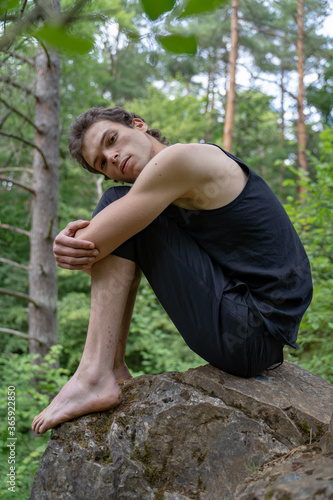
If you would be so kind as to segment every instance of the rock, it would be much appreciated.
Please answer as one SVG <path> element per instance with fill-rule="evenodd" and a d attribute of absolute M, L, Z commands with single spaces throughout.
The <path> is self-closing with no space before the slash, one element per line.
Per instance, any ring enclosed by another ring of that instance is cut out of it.
<path fill-rule="evenodd" d="M 267 463 L 241 485 L 236 490 L 234 500 L 282 500 L 286 499 L 301 500 L 326 500 L 333 499 L 333 433 L 333 417 L 328 430 L 324 435 L 319 444 L 300 446 L 292 450 L 284 456 Z"/>
<path fill-rule="evenodd" d="M 321 449 L 316 446 L 300 446 L 274 463 L 265 465 L 260 472 L 256 473 L 252 478 L 248 478 L 245 483 L 237 488 L 234 496 L 234 500 L 284 500 L 290 499 L 295 500 L 326 500 L 333 499 L 333 456 L 321 453 Z"/>
<path fill-rule="evenodd" d="M 123 384 L 124 401 L 113 410 L 87 415 L 63 424 L 54 429 L 37 471 L 31 494 L 30 500 L 109 500 L 151 500 L 187 500 L 191 499 L 212 500 L 286 499 L 295 497 L 284 496 L 284 487 L 301 480 L 303 471 L 311 483 L 311 473 L 329 493 L 329 481 L 333 476 L 328 473 L 332 458 L 332 430 L 330 423 L 333 407 L 333 387 L 330 383 L 291 363 L 285 362 L 280 368 L 251 379 L 242 379 L 225 373 L 208 365 L 180 373 L 172 372 L 154 376 L 142 376 Z M 325 500 L 332 497 L 299 496 L 294 498 Z M 265 475 L 270 469 L 272 475 L 269 480 Z M 301 459 L 305 467 L 296 468 Z M 273 496 L 265 496 L 267 487 Z M 250 476 L 253 470 L 257 471 L 256 476 Z M 319 470 L 323 471 L 319 480 Z"/>

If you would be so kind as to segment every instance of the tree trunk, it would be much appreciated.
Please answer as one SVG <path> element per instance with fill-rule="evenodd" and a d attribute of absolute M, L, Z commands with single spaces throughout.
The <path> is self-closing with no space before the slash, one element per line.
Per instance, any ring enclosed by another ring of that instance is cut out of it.
<path fill-rule="evenodd" d="M 57 343 L 57 277 L 56 266 L 52 250 L 54 237 L 57 231 L 58 188 L 59 171 L 58 167 L 59 159 L 59 92 L 60 64 L 58 55 L 53 51 L 47 52 L 39 45 L 36 61 L 36 69 L 37 77 L 36 92 L 37 96 L 35 112 L 35 122 L 40 132 L 35 132 L 35 145 L 44 152 L 45 161 L 38 150 L 34 151 L 33 167 L 34 189 L 30 253 L 30 270 L 29 277 L 30 295 L 39 306 L 30 304 L 29 315 L 29 334 L 31 338 L 38 339 L 43 343 L 30 339 L 30 352 L 45 356 L 53 344 Z M 59 0 L 51 0 L 54 9 L 59 12 Z"/>
<path fill-rule="evenodd" d="M 229 90 L 227 94 L 227 97 L 223 138 L 223 146 L 227 151 L 231 151 L 232 145 L 233 130 L 235 106 L 236 92 L 235 84 L 238 48 L 238 18 L 239 0 L 232 0 L 231 36 L 231 47 L 229 57 Z"/>
<path fill-rule="evenodd" d="M 284 70 L 282 67 L 281 74 L 280 86 L 281 94 L 281 98 L 280 121 L 280 128 L 279 141 L 280 151 L 284 151 L 285 139 L 285 99 L 284 76 Z M 279 189 L 281 195 L 283 191 L 283 186 L 285 170 L 285 165 L 284 161 L 281 161 L 280 166 L 280 176 Z"/>
<path fill-rule="evenodd" d="M 298 164 L 300 169 L 304 172 L 308 171 L 306 152 L 307 141 L 306 136 L 306 130 L 304 110 L 304 28 L 303 24 L 304 10 L 304 0 L 297 0 L 297 68 L 299 81 L 298 88 L 297 102 L 298 108 L 298 119 L 297 123 L 298 137 Z M 299 191 L 301 199 L 303 198 L 306 192 L 306 187 L 301 183 L 299 187 Z"/>

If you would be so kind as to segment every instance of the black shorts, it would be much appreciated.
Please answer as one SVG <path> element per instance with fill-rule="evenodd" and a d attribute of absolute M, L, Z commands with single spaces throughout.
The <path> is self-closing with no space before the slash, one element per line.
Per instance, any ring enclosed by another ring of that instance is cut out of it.
<path fill-rule="evenodd" d="M 220 265 L 213 261 L 210 257 L 184 229 L 180 227 L 163 212 L 146 228 L 128 240 L 115 250 L 113 254 L 136 262 L 144 274 L 162 305 L 189 347 L 205 360 L 214 366 L 231 374 L 243 377 L 255 376 L 275 364 L 283 363 L 283 344 L 278 341 L 269 333 L 248 299 L 249 292 L 245 286 L 233 286 L 230 280 L 225 275 Z M 128 193 L 129 187 L 114 187 L 105 192 L 94 212 L 94 216 L 108 205 Z"/>

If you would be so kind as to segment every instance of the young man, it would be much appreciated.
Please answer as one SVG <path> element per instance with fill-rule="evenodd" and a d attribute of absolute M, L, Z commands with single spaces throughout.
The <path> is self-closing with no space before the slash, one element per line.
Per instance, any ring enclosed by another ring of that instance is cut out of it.
<path fill-rule="evenodd" d="M 34 419 L 32 428 L 40 434 L 59 423 L 90 412 L 105 410 L 118 405 L 122 399 L 119 382 L 130 377 L 125 361 L 126 342 L 141 271 L 145 274 L 157 296 L 188 345 L 205 360 L 220 369 L 241 377 L 251 377 L 272 366 L 283 362 L 283 344 L 297 348 L 296 340 L 300 321 L 311 300 L 312 290 L 310 266 L 304 249 L 283 207 L 263 180 L 241 161 L 212 144 L 177 144 L 167 147 L 157 130 L 148 130 L 147 124 L 139 116 L 117 107 L 112 109 L 93 108 L 77 118 L 72 127 L 69 150 L 84 168 L 120 182 L 131 182 L 134 186 L 110 188 L 101 198 L 91 222 L 79 221 L 70 223 L 55 239 L 54 251 L 57 264 L 63 268 L 84 270 L 91 274 L 91 312 L 85 348 L 77 371 L 49 406 Z"/>

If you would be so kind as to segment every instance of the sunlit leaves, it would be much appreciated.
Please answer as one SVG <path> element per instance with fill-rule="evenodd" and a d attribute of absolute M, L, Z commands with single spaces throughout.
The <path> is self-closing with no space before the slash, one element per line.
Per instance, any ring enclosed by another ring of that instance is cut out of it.
<path fill-rule="evenodd" d="M 72 53 L 84 54 L 90 51 L 93 47 L 93 40 L 86 38 L 81 37 L 71 34 L 69 34 L 64 26 L 59 26 L 45 25 L 38 30 L 32 33 L 38 39 L 43 41 L 44 43 L 49 44 L 54 47 L 68 51 Z"/>
<path fill-rule="evenodd" d="M 145 12 L 150 19 L 154 21 L 158 20 L 164 14 L 171 12 L 172 19 L 171 24 L 174 27 L 178 28 L 182 25 L 175 25 L 178 19 L 211 11 L 225 4 L 227 0 L 207 0 L 203 3 L 202 0 L 188 0 L 182 13 L 180 13 L 179 6 L 174 8 L 176 3 L 175 0 L 141 0 L 142 5 Z M 179 34 L 179 29 L 176 35 L 174 32 L 164 36 L 156 36 L 157 39 L 164 48 L 170 52 L 181 54 L 195 54 L 197 50 L 197 41 L 195 35 L 189 35 L 187 36 Z"/>
<path fill-rule="evenodd" d="M 165 13 L 173 9 L 175 2 L 175 0 L 141 0 L 144 9 L 146 13 L 151 20 L 155 20 L 160 16 Z"/>
<path fill-rule="evenodd" d="M 202 13 L 211 11 L 225 4 L 227 0 L 211 0 L 203 2 L 202 0 L 189 0 L 186 5 L 185 9 L 181 15 L 179 16 L 182 17 L 200 14 Z"/>
<path fill-rule="evenodd" d="M 195 54 L 197 49 L 197 44 L 196 37 L 192 35 L 187 37 L 178 35 L 171 35 L 167 36 L 158 36 L 157 38 L 163 47 L 168 50 L 172 52 L 180 54 L 183 53 L 191 54 Z"/>
<path fill-rule="evenodd" d="M 14 8 L 18 7 L 19 3 L 20 5 L 20 0 L 0 0 L 0 16 L 4 14 L 7 11 Z"/>

